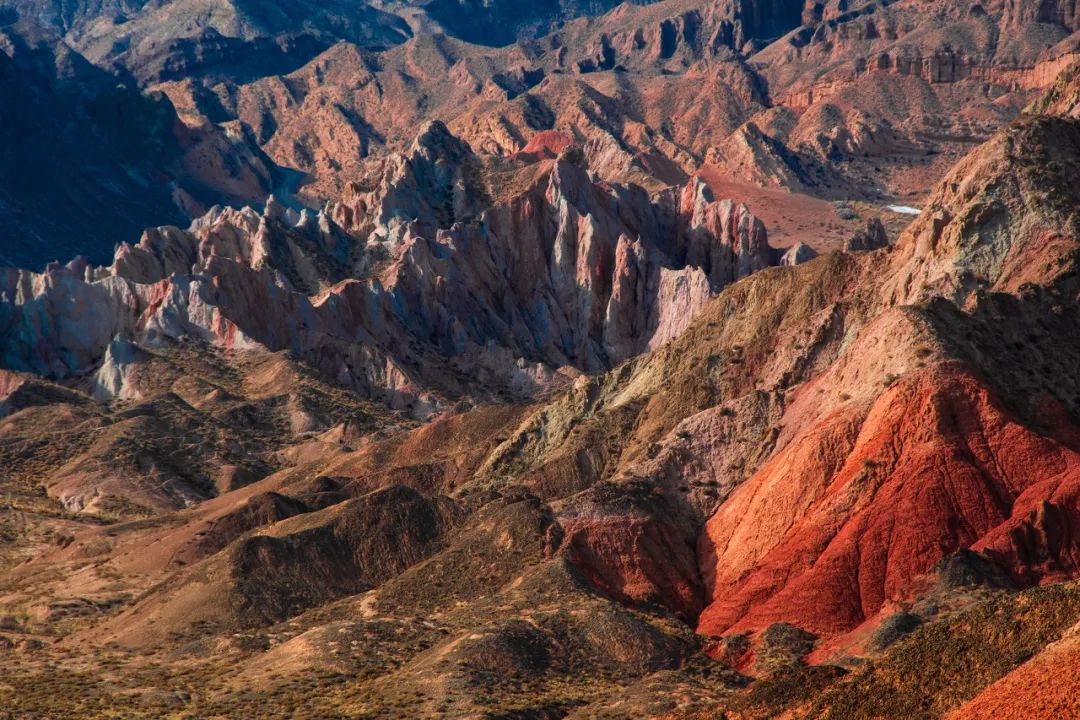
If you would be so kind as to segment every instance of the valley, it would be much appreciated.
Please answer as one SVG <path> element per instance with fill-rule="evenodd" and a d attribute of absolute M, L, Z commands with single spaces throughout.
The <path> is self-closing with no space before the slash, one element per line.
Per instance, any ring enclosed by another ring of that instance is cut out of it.
<path fill-rule="evenodd" d="M 1080 715 L 1075 666 L 1080 649 L 1080 157 L 1080 10 L 1070 1 L 663 0 L 655 3 L 113 1 L 54 3 L 0 0 L 0 459 L 0 718 L 404 718 L 575 719 L 1066 718 Z"/>

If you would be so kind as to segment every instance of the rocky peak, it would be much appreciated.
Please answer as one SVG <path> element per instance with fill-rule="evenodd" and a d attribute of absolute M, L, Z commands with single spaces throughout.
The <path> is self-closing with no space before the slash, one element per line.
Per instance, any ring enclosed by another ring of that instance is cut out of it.
<path fill-rule="evenodd" d="M 685 229 L 678 249 L 686 264 L 705 269 L 711 284 L 718 290 L 734 281 L 774 264 L 772 248 L 768 244 L 766 231 L 763 223 L 751 213 L 745 205 L 728 200 L 716 201 L 711 190 L 696 176 L 682 190 L 680 196 L 680 214 Z"/>
<path fill-rule="evenodd" d="M 422 232 L 432 235 L 435 230 L 475 217 L 488 203 L 487 190 L 483 183 L 479 160 L 467 143 L 452 135 L 442 122 L 432 120 L 423 127 L 407 153 L 391 155 L 380 161 L 365 180 L 350 185 L 341 201 L 328 206 L 328 215 L 346 230 L 360 237 L 375 237 L 392 245 L 400 241 L 404 226 L 418 222 Z"/>
<path fill-rule="evenodd" d="M 475 156 L 469 145 L 452 134 L 444 123 L 439 120 L 432 120 L 424 124 L 412 144 L 409 153 L 413 162 L 419 161 L 420 157 L 430 163 L 438 163 L 461 164 Z"/>
<path fill-rule="evenodd" d="M 809 261 L 817 257 L 818 253 L 810 246 L 802 242 L 798 242 L 784 251 L 779 260 L 780 266 L 795 266 Z"/>
<path fill-rule="evenodd" d="M 494 204 L 476 190 L 483 188 L 474 156 L 439 123 L 425 126 L 412 153 L 384 160 L 370 190 L 357 189 L 325 214 L 296 213 L 270 197 L 263 212 L 215 208 L 185 230 L 169 226 L 147 230 L 136 245 L 121 244 L 110 269 L 64 271 L 62 283 L 44 284 L 33 277 L 15 278 L 4 300 L 10 310 L 0 334 L 12 345 L 6 363 L 60 377 L 93 371 L 107 355 L 108 396 L 123 397 L 123 358 L 135 355 L 108 351 L 114 337 L 139 345 L 191 337 L 226 347 L 264 347 L 272 351 L 289 350 L 339 382 L 396 406 L 431 409 L 437 405 L 420 388 L 447 395 L 504 392 L 527 397 L 555 382 L 560 367 L 597 372 L 678 336 L 716 291 L 775 262 L 763 225 L 744 205 L 716 199 L 700 179 L 653 196 L 639 186 L 599 182 L 568 147 L 547 164 L 523 192 Z M 81 325 L 99 311 L 112 323 L 87 333 Z M 65 321 L 43 327 L 33 320 L 40 307 Z M 76 314 L 65 297 L 81 298 Z"/>
<path fill-rule="evenodd" d="M 923 211 L 898 240 L 894 262 L 903 266 L 887 290 L 895 297 L 910 300 L 939 294 L 963 304 L 981 289 L 1015 293 L 1026 283 L 1048 285 L 1069 278 L 1076 265 L 1080 231 L 1075 209 L 1080 203 L 1080 192 L 1073 178 L 1080 172 L 1080 122 L 1051 116 L 1028 116 L 1008 126 L 958 164 L 931 195 Z"/>

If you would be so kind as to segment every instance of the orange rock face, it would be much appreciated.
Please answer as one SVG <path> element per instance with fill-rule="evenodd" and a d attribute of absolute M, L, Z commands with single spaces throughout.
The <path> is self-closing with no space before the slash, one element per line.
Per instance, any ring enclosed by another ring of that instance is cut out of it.
<path fill-rule="evenodd" d="M 1027 720 L 1031 718 L 1067 718 L 1080 717 L 1080 673 L 1075 670 L 1080 667 L 1080 628 L 1073 628 L 1065 637 L 987 688 L 947 716 L 947 720 L 980 720 L 993 717 L 1002 720 Z"/>
<path fill-rule="evenodd" d="M 973 545 L 1008 560 L 1021 579 L 1033 583 L 1061 571 L 1076 574 L 1077 536 L 1070 531 L 1079 514 L 1075 481 L 1080 471 L 1080 454 L 1060 442 L 1020 425 L 980 381 L 957 363 L 918 371 L 893 385 L 865 410 L 844 406 L 806 430 L 743 485 L 709 521 L 698 545 L 710 605 L 702 613 L 698 631 L 714 635 L 760 628 L 784 620 L 825 636 L 847 631 L 876 615 L 886 602 L 902 599 L 911 579 L 930 570 L 944 555 Z M 1045 557 L 1045 572 L 1030 564 L 1033 557 Z"/>

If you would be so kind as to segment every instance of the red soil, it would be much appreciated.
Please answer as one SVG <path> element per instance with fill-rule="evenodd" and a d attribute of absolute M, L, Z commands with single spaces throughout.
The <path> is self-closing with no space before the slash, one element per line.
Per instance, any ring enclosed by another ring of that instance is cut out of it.
<path fill-rule="evenodd" d="M 550 130 L 537 133 L 522 150 L 515 154 L 514 157 L 529 162 L 537 162 L 541 160 L 557 158 L 560 152 L 573 144 L 574 140 L 572 136 L 556 131 Z"/>
<path fill-rule="evenodd" d="M 1018 422 L 961 363 L 949 363 L 907 375 L 879 396 L 860 425 L 857 410 L 842 409 L 807 430 L 747 481 L 709 522 L 698 546 L 709 604 L 701 616 L 699 632 L 714 635 L 762 628 L 783 620 L 827 637 L 850 630 L 877 614 L 887 602 L 901 598 L 912 579 L 929 571 L 943 556 L 966 547 L 986 548 L 1027 584 L 1062 575 L 1075 575 L 1080 567 L 1080 534 L 1073 530 L 1080 521 L 1080 454 L 1051 438 L 1037 434 Z M 1042 561 L 1025 571 L 1036 557 Z"/>
<path fill-rule="evenodd" d="M 859 227 L 858 223 L 843 220 L 836 213 L 834 206 L 828 201 L 780 188 L 764 188 L 732 179 L 715 166 L 705 165 L 697 173 L 718 198 L 728 198 L 747 205 L 751 211 L 764 222 L 772 245 L 776 247 L 786 248 L 801 242 L 809 245 L 820 253 L 842 249 L 844 243 Z"/>

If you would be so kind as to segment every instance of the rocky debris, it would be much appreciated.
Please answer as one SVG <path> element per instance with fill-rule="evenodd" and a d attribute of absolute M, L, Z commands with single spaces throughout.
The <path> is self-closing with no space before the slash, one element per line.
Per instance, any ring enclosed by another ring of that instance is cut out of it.
<path fill-rule="evenodd" d="M 779 265 L 784 266 L 792 266 L 801 264 L 809 261 L 815 258 L 818 254 L 810 245 L 799 242 L 784 251 L 779 260 Z"/>
<path fill-rule="evenodd" d="M 880 218 L 871 218 L 866 221 L 865 227 L 861 229 L 846 241 L 843 248 L 845 252 L 878 250 L 889 246 L 889 239 Z"/>

